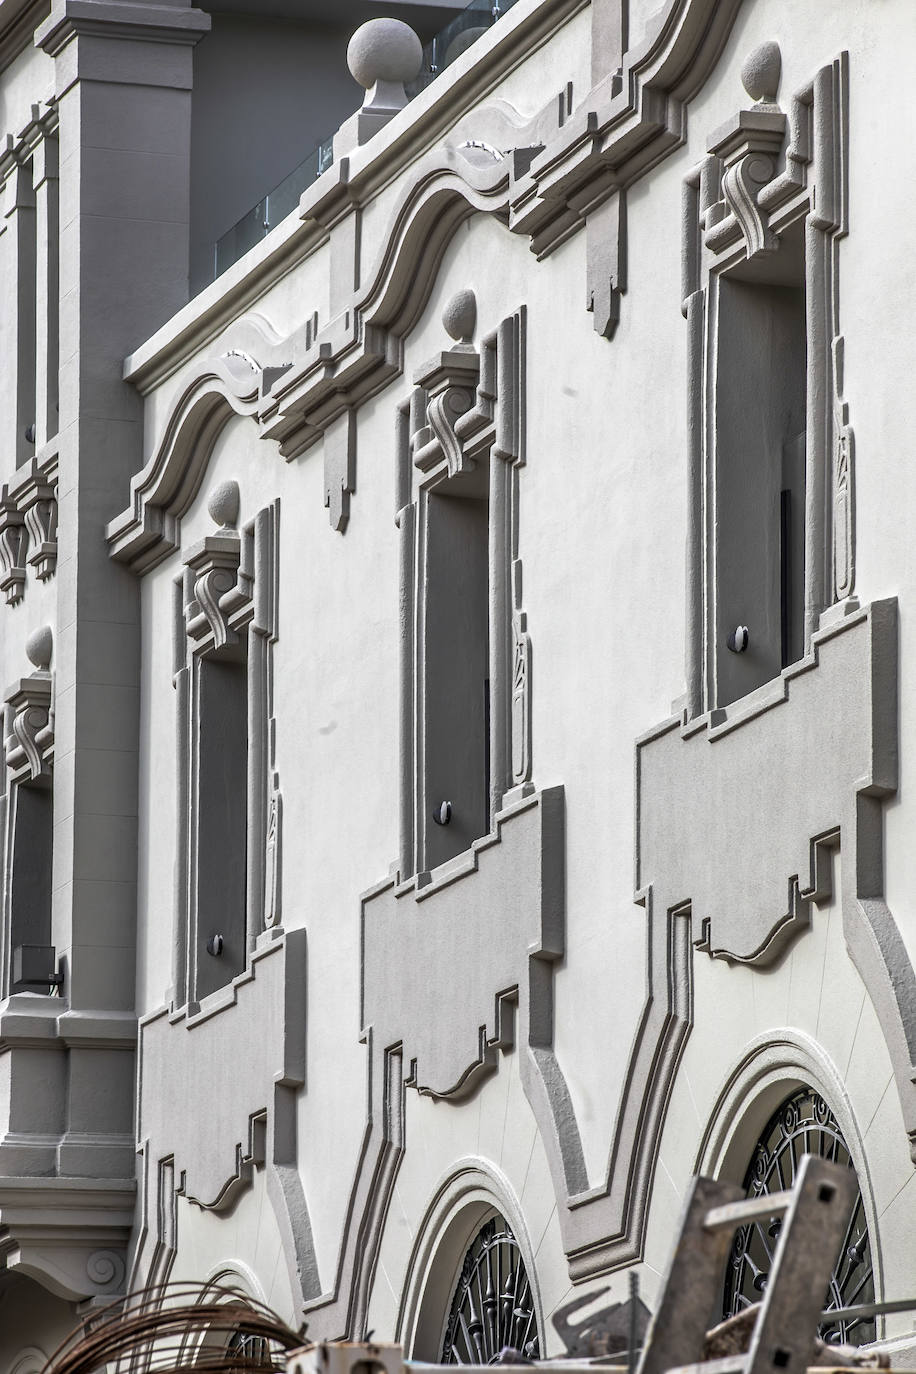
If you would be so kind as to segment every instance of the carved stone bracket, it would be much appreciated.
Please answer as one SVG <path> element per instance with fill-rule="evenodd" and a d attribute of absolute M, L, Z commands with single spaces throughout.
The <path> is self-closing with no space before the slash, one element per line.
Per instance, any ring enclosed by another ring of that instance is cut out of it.
<path fill-rule="evenodd" d="M 235 595 L 238 582 L 241 559 L 241 539 L 234 527 L 238 517 L 239 493 L 237 482 L 226 482 L 217 487 L 211 495 L 208 505 L 211 516 L 220 527 L 218 534 L 207 536 L 190 551 L 185 561 L 190 574 L 192 594 L 185 608 L 187 636 L 197 644 L 199 651 L 222 648 L 237 641 L 237 632 L 230 623 L 230 613 L 238 608 L 239 596 Z M 249 601 L 243 591 L 241 601 Z"/>
<path fill-rule="evenodd" d="M 473 292 L 465 290 L 456 294 L 448 303 L 443 314 L 443 323 L 446 330 L 456 342 L 454 347 L 440 353 L 417 371 L 413 380 L 418 389 L 412 400 L 411 413 L 413 424 L 411 450 L 415 466 L 425 473 L 446 460 L 450 477 L 474 468 L 476 460 L 466 450 L 456 428 L 462 417 L 472 410 L 480 369 L 479 355 L 470 340 L 476 324 L 476 302 Z"/>
<path fill-rule="evenodd" d="M 56 478 L 52 480 L 39 471 L 32 475 L 26 483 L 16 489 L 19 509 L 23 514 L 28 535 L 28 564 L 33 567 L 39 580 L 46 581 L 55 573 L 57 562 L 57 533 L 58 511 Z"/>
<path fill-rule="evenodd" d="M 237 533 L 227 533 L 207 537 L 188 555 L 187 564 L 193 576 L 193 595 L 186 608 L 188 636 L 202 647 L 221 648 L 236 641 L 237 635 L 230 626 L 228 613 L 223 603 L 224 598 L 236 587 L 240 557 L 240 542 Z"/>
<path fill-rule="evenodd" d="M 7 766 L 16 780 L 27 779 L 34 780 L 51 772 L 53 736 L 49 736 L 52 690 L 51 676 L 46 674 L 33 674 L 12 685 L 5 694 L 8 711 L 9 729 L 5 741 Z"/>
<path fill-rule="evenodd" d="M 26 576 L 25 558 L 27 543 L 27 533 L 23 515 L 8 494 L 8 488 L 4 487 L 0 496 L 0 587 L 5 593 L 7 604 L 13 605 L 20 601 L 24 593 Z"/>
<path fill-rule="evenodd" d="M 761 190 L 772 180 L 776 169 L 776 159 L 784 141 L 786 126 L 786 118 L 778 109 L 768 109 L 743 111 L 713 136 L 708 145 L 710 153 L 720 159 L 722 164 L 721 182 L 724 199 L 712 207 L 706 217 L 705 245 L 713 252 L 721 251 L 743 237 L 748 259 L 762 252 L 774 252 L 778 244 L 757 201 Z"/>
<path fill-rule="evenodd" d="M 55 573 L 57 561 L 57 455 L 55 449 L 48 457 L 31 459 L 0 492 L 0 587 L 5 592 L 7 604 L 17 604 L 25 593 L 27 567 L 31 565 L 39 581 L 46 581 Z"/>
<path fill-rule="evenodd" d="M 8 729 L 5 741 L 5 754 L 12 781 L 28 781 L 50 776 L 53 766 L 54 750 L 53 681 L 50 666 L 53 644 L 50 626 L 45 626 L 32 633 L 27 642 L 27 652 L 36 669 L 34 673 L 17 681 L 5 693 Z"/>

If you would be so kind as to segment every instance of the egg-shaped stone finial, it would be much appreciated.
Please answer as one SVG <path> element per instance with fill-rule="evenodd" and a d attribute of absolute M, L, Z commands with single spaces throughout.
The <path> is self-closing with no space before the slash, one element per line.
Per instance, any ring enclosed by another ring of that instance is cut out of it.
<path fill-rule="evenodd" d="M 208 512 L 215 523 L 223 529 L 234 529 L 238 518 L 240 503 L 240 495 L 238 483 L 234 480 L 227 480 L 215 486 L 209 496 L 207 506 Z"/>
<path fill-rule="evenodd" d="M 442 314 L 442 323 L 446 331 L 452 339 L 461 344 L 469 344 L 472 340 L 476 325 L 476 300 L 473 290 L 463 289 L 453 295 L 447 303 Z"/>
<path fill-rule="evenodd" d="M 37 670 L 47 672 L 50 665 L 53 649 L 53 633 L 50 625 L 44 625 L 31 632 L 26 641 L 26 655 Z"/>
<path fill-rule="evenodd" d="M 419 73 L 422 63 L 422 46 L 419 38 L 412 28 L 401 20 L 390 18 L 377 18 L 362 24 L 351 37 L 347 51 L 347 61 L 350 72 L 356 81 L 368 91 L 379 82 L 401 84 L 413 81 Z"/>
<path fill-rule="evenodd" d="M 741 80 L 748 95 L 757 102 L 770 103 L 775 102 L 781 74 L 781 55 L 779 45 L 774 41 L 767 41 L 760 45 L 749 54 L 741 68 Z"/>

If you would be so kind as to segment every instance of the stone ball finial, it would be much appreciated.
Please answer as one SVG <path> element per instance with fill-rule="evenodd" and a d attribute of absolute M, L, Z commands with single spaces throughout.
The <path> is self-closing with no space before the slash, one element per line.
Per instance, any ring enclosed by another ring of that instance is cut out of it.
<path fill-rule="evenodd" d="M 53 637 L 51 625 L 44 625 L 33 631 L 26 640 L 26 655 L 37 670 L 47 672 L 50 665 L 53 649 Z"/>
<path fill-rule="evenodd" d="M 779 45 L 774 41 L 769 41 L 760 45 L 750 53 L 743 63 L 740 74 L 742 83 L 749 96 L 756 101 L 768 103 L 775 102 L 781 74 L 781 55 Z"/>
<path fill-rule="evenodd" d="M 368 91 L 379 82 L 404 84 L 413 81 L 421 69 L 423 57 L 421 40 L 409 25 L 400 20 L 391 18 L 377 18 L 362 24 L 351 37 L 347 51 L 347 61 L 350 72 L 356 81 Z"/>
<path fill-rule="evenodd" d="M 227 480 L 214 487 L 209 496 L 207 506 L 208 512 L 215 523 L 220 527 L 231 529 L 235 527 L 238 518 L 240 503 L 240 495 L 238 483 L 234 480 Z"/>
<path fill-rule="evenodd" d="M 476 325 L 476 300 L 473 290 L 463 288 L 449 299 L 442 313 L 442 323 L 446 331 L 452 339 L 461 344 L 470 344 Z"/>

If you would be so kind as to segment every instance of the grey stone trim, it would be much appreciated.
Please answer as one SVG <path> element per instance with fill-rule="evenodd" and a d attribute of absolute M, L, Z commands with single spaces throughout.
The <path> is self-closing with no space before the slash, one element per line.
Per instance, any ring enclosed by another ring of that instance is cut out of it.
<path fill-rule="evenodd" d="M 178 1194 L 215 1212 L 230 1206 L 258 1168 L 265 1168 L 268 1193 L 278 1219 L 292 1290 L 304 1302 L 319 1292 L 311 1228 L 297 1163 L 296 1101 L 305 1081 L 306 1047 L 304 993 L 306 985 L 306 932 L 299 929 L 266 941 L 252 956 L 248 969 L 198 1012 L 162 1008 L 141 1020 L 137 1099 L 143 1197 L 143 1212 L 131 1283 L 163 1282 L 170 1270 L 175 1250 L 175 1207 Z M 172 1071 L 177 1060 L 183 1065 L 178 1080 Z M 202 1100 L 209 1104 L 205 1114 L 198 1109 Z"/>
<path fill-rule="evenodd" d="M 186 553 L 184 573 L 174 582 L 173 625 L 173 684 L 176 690 L 176 756 L 179 786 L 175 881 L 175 934 L 172 999 L 180 1006 L 196 996 L 196 840 L 198 820 L 198 680 L 201 660 L 245 633 L 247 637 L 247 699 L 248 725 L 246 907 L 247 951 L 251 957 L 262 934 L 280 935 L 280 851 L 282 843 L 282 800 L 277 772 L 273 707 L 273 646 L 278 636 L 277 615 L 279 572 L 279 500 L 264 508 L 239 531 L 232 528 L 238 516 L 238 487 L 233 482 L 211 494 L 210 509 L 221 520 L 223 506 L 228 523 Z"/>
<path fill-rule="evenodd" d="M 460 474 L 472 474 L 479 459 L 490 453 L 489 493 L 490 826 L 512 788 L 531 792 L 532 758 L 530 715 L 532 649 L 522 598 L 522 565 L 519 555 L 519 469 L 525 465 L 525 307 L 483 338 L 479 354 L 469 343 L 441 352 L 416 375 L 417 387 L 397 412 L 396 500 L 403 502 L 396 515 L 400 541 L 400 683 L 401 877 L 425 872 L 429 806 L 422 780 L 422 713 L 424 649 L 419 613 L 424 575 L 417 561 L 425 534 L 423 493 Z M 470 322 L 466 334 L 473 332 L 476 307 L 472 293 L 462 292 Z M 421 473 L 416 497 L 413 491 L 413 469 Z M 452 863 L 472 863 L 471 854 Z M 446 319 L 453 312 L 454 300 L 446 308 Z"/>
<path fill-rule="evenodd" d="M 705 525 L 714 460 L 714 439 L 706 401 L 708 359 L 715 354 L 717 284 L 722 272 L 745 259 L 765 257 L 778 248 L 781 233 L 804 221 L 807 334 L 807 393 L 804 647 L 809 650 L 823 612 L 834 603 L 851 598 L 855 589 L 854 441 L 843 386 L 843 338 L 839 331 L 839 240 L 847 234 L 848 132 L 848 54 L 844 53 L 792 97 L 787 116 L 774 101 L 781 57 L 776 44 L 767 44 L 747 60 L 751 64 L 765 48 L 772 63 L 772 99 L 761 100 L 710 136 L 710 155 L 685 179 L 682 241 L 683 311 L 688 322 L 689 525 L 688 529 L 686 670 L 690 716 L 715 705 L 715 559 L 707 544 Z M 785 146 L 785 170 L 776 172 L 777 158 Z"/>
<path fill-rule="evenodd" d="M 716 711 L 694 722 L 670 721 L 640 741 L 637 753 L 637 884 L 650 884 L 667 907 L 689 900 L 700 937 L 696 946 L 713 957 L 759 965 L 771 962 L 810 921 L 811 905 L 830 894 L 829 851 L 839 847 L 843 869 L 843 925 L 848 950 L 874 1005 L 891 1055 L 911 1152 L 916 1162 L 916 979 L 895 920 L 883 899 L 883 803 L 897 788 L 897 607 L 893 600 L 879 602 L 839 619 L 813 636 L 811 652 L 774 681 L 726 711 Z M 769 818 L 766 835 L 755 841 L 759 811 L 752 784 L 764 757 L 782 759 L 781 806 Z M 728 896 L 738 855 L 745 897 L 736 905 Z M 702 873 L 692 866 L 681 837 L 689 823 L 692 854 L 704 854 Z"/>

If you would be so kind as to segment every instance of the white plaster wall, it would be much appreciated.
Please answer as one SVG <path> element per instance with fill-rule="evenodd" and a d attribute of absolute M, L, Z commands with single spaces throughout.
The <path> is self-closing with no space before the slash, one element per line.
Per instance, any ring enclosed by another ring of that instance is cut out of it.
<path fill-rule="evenodd" d="M 32 119 L 32 105 L 48 99 L 54 92 L 54 62 L 47 54 L 29 44 L 0 74 L 0 133 L 16 136 Z"/>
<path fill-rule="evenodd" d="M 200 1209 L 181 1196 L 178 1200 L 178 1251 L 170 1278 L 176 1284 L 199 1285 L 203 1283 L 238 1291 L 270 1307 L 296 1330 L 302 1318 L 296 1314 L 275 1215 L 267 1194 L 264 1170 L 255 1170 L 252 1184 L 229 1209 L 217 1214 Z"/>
<path fill-rule="evenodd" d="M 456 1103 L 440 1102 L 408 1089 L 406 1119 L 407 1149 L 398 1175 L 370 1308 L 369 1327 L 395 1334 L 414 1358 L 432 1358 L 434 1352 L 410 1348 L 409 1309 L 422 1291 L 423 1270 L 417 1259 L 428 1213 L 444 1182 L 457 1166 L 475 1167 L 492 1175 L 491 1191 L 511 1220 L 517 1213 L 522 1219 L 517 1234 L 524 1250 L 534 1257 L 544 1340 L 542 1355 L 563 1353 L 550 1319 L 557 1307 L 570 1298 L 571 1289 L 560 1242 L 556 1208 L 546 1155 L 519 1078 L 517 1049 L 501 1054 L 498 1069 L 471 1098 Z"/>

